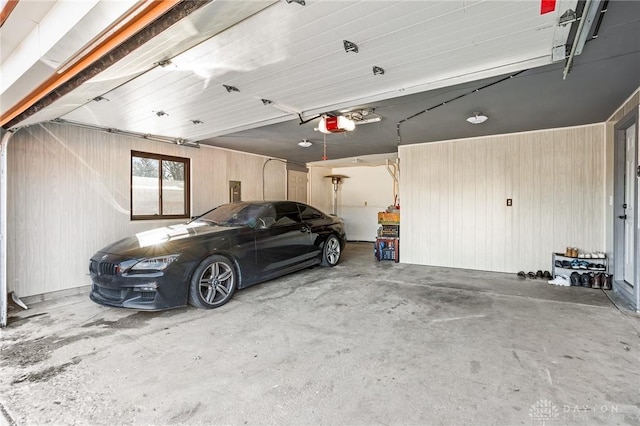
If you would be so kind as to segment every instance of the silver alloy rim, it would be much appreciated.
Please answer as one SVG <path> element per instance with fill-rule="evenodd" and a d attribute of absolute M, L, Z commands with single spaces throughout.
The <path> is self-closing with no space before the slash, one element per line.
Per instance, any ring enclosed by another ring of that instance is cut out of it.
<path fill-rule="evenodd" d="M 210 304 L 214 304 L 226 299 L 234 285 L 234 281 L 233 272 L 230 266 L 222 262 L 214 262 L 205 269 L 201 275 L 199 282 L 199 286 L 200 294 L 205 303 Z"/>
<path fill-rule="evenodd" d="M 326 255 L 327 261 L 333 265 L 337 263 L 340 257 L 340 246 L 339 241 L 335 238 L 330 238 L 327 242 Z"/>

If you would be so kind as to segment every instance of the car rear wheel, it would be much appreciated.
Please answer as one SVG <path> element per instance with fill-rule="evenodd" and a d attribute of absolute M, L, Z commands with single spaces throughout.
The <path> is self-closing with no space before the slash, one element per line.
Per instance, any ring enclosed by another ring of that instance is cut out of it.
<path fill-rule="evenodd" d="M 189 298 L 189 303 L 196 307 L 206 309 L 212 309 L 221 306 L 230 300 L 237 286 L 237 275 L 233 264 L 225 257 L 217 255 L 213 255 L 204 260 L 198 267 L 194 274 L 190 285 Z"/>
<path fill-rule="evenodd" d="M 324 266 L 329 266 L 333 267 L 339 262 L 341 253 L 341 248 L 340 243 L 338 239 L 335 235 L 331 235 L 325 242 L 322 254 L 322 259 L 321 264 Z"/>

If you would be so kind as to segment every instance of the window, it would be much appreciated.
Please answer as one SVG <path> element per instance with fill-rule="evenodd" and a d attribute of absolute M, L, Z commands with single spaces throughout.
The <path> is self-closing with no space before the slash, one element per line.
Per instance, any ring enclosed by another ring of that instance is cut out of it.
<path fill-rule="evenodd" d="M 276 214 L 275 222 L 275 226 L 284 226 L 299 223 L 301 222 L 300 216 L 297 205 L 291 202 L 283 202 L 275 204 Z"/>
<path fill-rule="evenodd" d="M 171 218 L 188 218 L 190 214 L 189 207 L 190 172 L 189 167 L 189 159 L 132 151 L 131 156 L 131 219 L 136 220 Z"/>
<path fill-rule="evenodd" d="M 298 204 L 299 207 L 301 211 L 301 215 L 302 221 L 309 221 L 317 219 L 323 219 L 326 217 L 321 212 L 310 206 L 302 204 Z"/>

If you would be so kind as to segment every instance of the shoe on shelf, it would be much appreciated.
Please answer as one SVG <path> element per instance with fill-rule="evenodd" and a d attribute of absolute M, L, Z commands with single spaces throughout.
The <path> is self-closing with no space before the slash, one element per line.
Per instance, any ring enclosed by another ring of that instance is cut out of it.
<path fill-rule="evenodd" d="M 561 261 L 562 267 L 567 269 L 572 268 L 572 265 L 570 261 L 564 260 L 565 261 Z"/>
<path fill-rule="evenodd" d="M 570 276 L 570 280 L 571 286 L 581 286 L 580 274 L 577 272 L 573 272 Z"/>
<path fill-rule="evenodd" d="M 592 275 L 589 273 L 585 273 L 580 276 L 581 285 L 582 287 L 591 288 L 592 286 Z"/>
<path fill-rule="evenodd" d="M 613 275 L 605 273 L 601 275 L 603 275 L 602 282 L 602 287 L 600 287 L 604 290 L 611 290 L 612 288 Z"/>
<path fill-rule="evenodd" d="M 518 278 L 522 279 L 526 279 L 526 275 L 524 271 L 521 271 L 517 273 Z"/>
<path fill-rule="evenodd" d="M 553 280 L 549 280 L 548 283 L 551 284 L 561 286 L 570 286 L 571 284 L 569 277 L 566 275 L 558 275 Z"/>
<path fill-rule="evenodd" d="M 558 268 L 562 268 L 563 266 L 563 264 L 561 260 L 555 260 L 554 265 L 554 266 Z"/>
<path fill-rule="evenodd" d="M 593 280 L 592 288 L 597 289 L 601 289 L 602 285 L 602 278 L 603 278 L 602 274 L 599 273 L 594 275 Z"/>

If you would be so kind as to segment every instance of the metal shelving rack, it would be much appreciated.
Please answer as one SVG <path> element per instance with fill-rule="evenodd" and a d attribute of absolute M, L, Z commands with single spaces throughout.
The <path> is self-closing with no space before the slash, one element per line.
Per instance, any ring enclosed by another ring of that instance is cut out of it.
<path fill-rule="evenodd" d="M 378 214 L 378 222 L 382 227 L 381 234 L 377 236 L 375 244 L 375 256 L 378 261 L 385 260 L 392 260 L 398 263 L 399 261 L 399 240 L 400 234 L 399 213 L 388 213 L 382 212 Z"/>
<path fill-rule="evenodd" d="M 609 273 L 609 260 L 607 256 L 598 258 L 584 258 L 578 257 L 568 256 L 563 253 L 557 253 L 553 252 L 552 255 L 552 276 L 555 277 L 556 275 L 556 269 L 560 269 L 574 271 L 582 271 L 584 272 L 589 271 L 598 272 Z M 589 263 L 596 264 L 604 265 L 605 269 L 585 268 L 587 269 L 582 268 L 564 267 L 556 267 L 555 264 L 556 260 L 562 260 L 565 259 L 585 261 Z"/>

